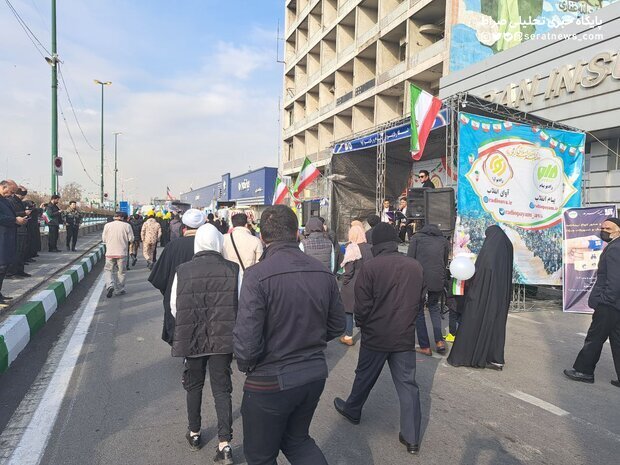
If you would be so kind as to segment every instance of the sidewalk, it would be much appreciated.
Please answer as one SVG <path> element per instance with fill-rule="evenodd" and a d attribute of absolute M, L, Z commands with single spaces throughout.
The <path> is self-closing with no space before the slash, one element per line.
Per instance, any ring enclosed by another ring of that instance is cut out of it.
<path fill-rule="evenodd" d="M 11 279 L 5 279 L 2 289 L 2 293 L 6 296 L 14 297 L 11 303 L 8 307 L 0 309 L 0 322 L 16 308 L 25 301 L 27 297 L 40 288 L 52 277 L 75 263 L 93 247 L 101 241 L 101 231 L 96 231 L 79 236 L 75 252 L 65 251 L 64 243 L 59 242 L 59 248 L 64 251 L 60 253 L 52 253 L 45 251 L 39 252 L 39 256 L 35 258 L 36 262 L 25 266 L 25 271 L 33 276 L 29 278 Z"/>

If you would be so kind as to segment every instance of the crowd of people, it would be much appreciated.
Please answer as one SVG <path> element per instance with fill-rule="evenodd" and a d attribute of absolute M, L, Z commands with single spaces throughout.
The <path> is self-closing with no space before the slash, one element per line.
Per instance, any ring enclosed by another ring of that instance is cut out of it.
<path fill-rule="evenodd" d="M 536 256 L 540 258 L 547 273 L 552 274 L 561 269 L 562 265 L 562 236 L 561 227 L 557 226 L 551 228 L 534 231 L 525 230 L 518 228 L 519 234 L 524 240 L 528 249 Z"/>
<path fill-rule="evenodd" d="M 31 274 L 26 271 L 27 266 L 36 262 L 36 258 L 42 250 L 41 225 L 46 225 L 48 232 L 47 236 L 48 252 L 55 253 L 62 251 L 58 248 L 59 230 L 61 225 L 65 225 L 67 251 L 76 251 L 79 229 L 84 217 L 77 207 L 77 202 L 72 200 L 64 211 L 59 208 L 60 195 L 52 195 L 49 202 L 37 205 L 31 200 L 27 199 L 28 189 L 22 185 L 18 185 L 14 180 L 1 180 L 0 185 L 0 307 L 8 307 L 12 298 L 2 294 L 2 286 L 5 279 L 19 279 L 30 278 Z"/>

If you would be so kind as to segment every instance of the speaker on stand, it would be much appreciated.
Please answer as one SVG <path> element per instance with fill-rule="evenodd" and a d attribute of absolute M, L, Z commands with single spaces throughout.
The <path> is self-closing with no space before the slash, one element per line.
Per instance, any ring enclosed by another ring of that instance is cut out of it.
<path fill-rule="evenodd" d="M 456 220 L 455 193 L 453 188 L 439 188 L 435 189 L 425 189 L 424 203 L 425 207 L 425 224 L 436 224 L 445 235 L 449 235 L 454 231 Z"/>

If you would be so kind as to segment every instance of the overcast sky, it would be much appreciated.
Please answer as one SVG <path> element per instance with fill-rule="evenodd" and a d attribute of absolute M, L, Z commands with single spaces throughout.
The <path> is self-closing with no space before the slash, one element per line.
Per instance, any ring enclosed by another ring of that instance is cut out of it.
<path fill-rule="evenodd" d="M 283 15 L 283 2 L 279 0 L 105 0 L 58 0 L 58 52 L 67 89 L 85 136 L 81 134 L 70 107 L 64 85 L 60 77 L 59 103 L 90 179 L 81 166 L 59 111 L 59 154 L 64 158 L 64 174 L 60 179 L 61 184 L 76 181 L 98 198 L 100 173 L 100 87 L 92 80 L 113 81 L 112 85 L 105 88 L 105 191 L 113 195 L 114 132 L 118 130 L 119 184 L 124 184 L 126 195 L 145 203 L 153 196 L 163 197 L 169 185 L 174 195 L 217 181 L 225 171 L 235 175 L 264 166 L 277 166 L 279 129 L 278 120 L 278 98 L 281 93 L 282 67 L 276 61 L 276 32 L 278 21 Z M 5 1 L 0 1 L 0 178 L 10 177 L 35 189 L 49 192 L 51 145 L 51 70 L 22 29 Z M 12 4 L 43 45 L 51 50 L 50 0 L 10 0 Z"/>

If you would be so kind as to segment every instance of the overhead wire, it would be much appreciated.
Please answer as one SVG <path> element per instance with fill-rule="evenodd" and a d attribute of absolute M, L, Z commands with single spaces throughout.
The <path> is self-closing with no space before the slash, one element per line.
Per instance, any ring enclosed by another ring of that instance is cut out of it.
<path fill-rule="evenodd" d="M 6 3 L 11 11 L 26 34 L 37 50 L 37 51 L 45 60 L 46 56 L 42 53 L 41 49 L 46 52 L 48 57 L 52 57 L 52 53 L 44 46 L 38 38 L 32 31 L 21 17 L 15 8 L 11 3 L 10 0 L 5 0 Z"/>
<path fill-rule="evenodd" d="M 73 115 L 77 125 L 85 141 L 89 147 L 95 151 L 99 151 L 100 149 L 93 146 L 88 139 L 85 134 L 77 116 L 74 106 L 71 99 L 65 79 L 60 67 L 58 65 L 58 74 L 60 75 L 64 90 L 71 109 Z"/>

